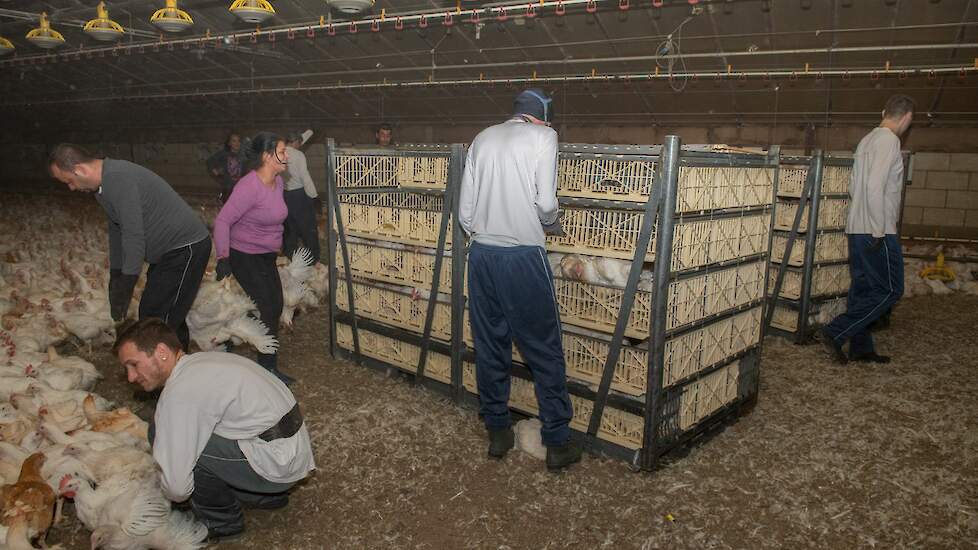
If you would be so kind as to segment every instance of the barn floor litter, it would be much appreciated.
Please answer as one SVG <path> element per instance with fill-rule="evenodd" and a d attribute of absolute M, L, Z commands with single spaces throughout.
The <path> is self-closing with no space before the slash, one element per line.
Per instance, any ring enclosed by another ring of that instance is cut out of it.
<path fill-rule="evenodd" d="M 978 368 L 974 339 L 978 296 L 918 296 L 899 303 L 891 328 L 876 335 L 879 350 L 896 356 L 892 365 L 830 365 L 820 346 L 801 347 L 769 338 L 764 352 L 760 400 L 753 412 L 680 460 L 671 461 L 652 475 L 632 473 L 623 462 L 589 457 L 563 475 L 549 475 L 541 462 L 515 450 L 502 463 L 486 460 L 484 435 L 474 410 L 459 408 L 441 395 L 378 372 L 328 358 L 325 310 L 305 312 L 297 319 L 294 332 L 282 336 L 282 369 L 301 380 L 295 391 L 304 409 L 317 457 L 318 472 L 294 491 L 291 505 L 283 511 L 247 513 L 247 536 L 219 548 L 305 549 L 324 548 L 633 548 L 637 549 L 772 548 L 974 548 L 978 543 Z M 105 347 L 88 357 L 108 374 L 95 391 L 122 404 L 141 407 L 144 396 L 134 394 Z M 88 534 L 69 512 L 66 522 L 52 530 L 47 540 L 69 549 L 88 548 Z"/>

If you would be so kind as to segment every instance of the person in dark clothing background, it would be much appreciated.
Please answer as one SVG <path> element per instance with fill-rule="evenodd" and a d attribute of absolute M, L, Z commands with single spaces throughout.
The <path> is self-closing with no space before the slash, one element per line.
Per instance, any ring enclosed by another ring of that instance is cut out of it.
<path fill-rule="evenodd" d="M 138 308 L 138 318 L 159 317 L 174 330 L 185 348 L 189 345 L 189 330 L 185 321 L 195 299 L 209 259 L 212 243 L 206 227 L 200 218 L 166 181 L 152 171 L 131 162 L 107 158 L 96 158 L 78 145 L 63 143 L 53 149 L 49 158 L 50 174 L 74 191 L 92 192 L 105 211 L 108 219 L 110 273 L 109 296 L 111 315 L 117 323 L 126 318 L 136 283 L 142 271 L 144 261 L 149 263 L 145 286 Z"/>
<path fill-rule="evenodd" d="M 226 202 L 238 180 L 244 175 L 245 156 L 241 149 L 241 136 L 235 132 L 230 132 L 225 141 L 224 147 L 210 156 L 206 162 L 207 168 L 212 177 L 217 181 L 221 189 L 219 199 L 222 204 Z"/>
<path fill-rule="evenodd" d="M 288 210 L 284 233 L 283 254 L 290 258 L 299 246 L 299 242 L 309 250 L 315 263 L 320 260 L 320 250 L 317 215 L 316 199 L 319 195 L 309 172 L 305 155 L 300 149 L 312 134 L 311 129 L 301 133 L 291 133 L 287 138 L 287 147 L 288 161 L 287 172 L 283 174 L 285 181 L 284 197 Z"/>

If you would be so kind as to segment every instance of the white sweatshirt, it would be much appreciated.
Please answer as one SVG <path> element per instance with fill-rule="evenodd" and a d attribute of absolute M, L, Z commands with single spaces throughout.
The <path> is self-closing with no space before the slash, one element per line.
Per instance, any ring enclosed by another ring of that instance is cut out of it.
<path fill-rule="evenodd" d="M 266 480 L 279 483 L 290 483 L 304 478 L 315 466 L 307 429 L 304 423 L 294 436 L 267 442 L 257 437 L 275 424 L 297 404 L 291 391 L 278 379 L 251 360 L 234 354 L 219 352 L 202 352 L 184 356 L 178 361 L 165 384 L 155 411 L 156 434 L 152 454 L 161 468 L 161 484 L 165 496 L 176 503 L 187 499 L 194 490 L 193 468 L 212 434 L 236 441 L 253 470 Z"/>
<path fill-rule="evenodd" d="M 859 143 L 855 153 L 849 188 L 850 200 L 846 230 L 850 234 L 868 234 L 878 238 L 887 235 L 897 235 L 897 231 L 903 187 L 903 164 L 900 152 L 900 139 L 888 128 L 878 127 L 865 136 Z"/>
<path fill-rule="evenodd" d="M 489 127 L 478 134 L 469 148 L 460 193 L 460 224 L 475 242 L 497 246 L 527 245 L 545 247 L 545 236 L 541 224 L 550 225 L 557 219 L 558 205 L 556 195 L 557 135 L 552 128 L 515 119 Z"/>
<path fill-rule="evenodd" d="M 285 190 L 289 191 L 301 188 L 304 188 L 306 193 L 309 198 L 316 198 L 318 194 L 314 183 L 308 170 L 307 160 L 303 152 L 289 146 L 286 150 L 288 155 L 287 176 L 285 179 Z"/>

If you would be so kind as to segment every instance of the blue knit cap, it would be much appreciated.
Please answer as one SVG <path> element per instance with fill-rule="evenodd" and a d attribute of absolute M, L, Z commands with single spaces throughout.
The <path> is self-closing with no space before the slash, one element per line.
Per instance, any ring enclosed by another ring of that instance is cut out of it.
<path fill-rule="evenodd" d="M 525 90 L 515 97 L 514 104 L 514 115 L 526 114 L 546 122 L 552 122 L 554 113 L 552 98 L 547 95 L 541 88 L 531 88 Z"/>

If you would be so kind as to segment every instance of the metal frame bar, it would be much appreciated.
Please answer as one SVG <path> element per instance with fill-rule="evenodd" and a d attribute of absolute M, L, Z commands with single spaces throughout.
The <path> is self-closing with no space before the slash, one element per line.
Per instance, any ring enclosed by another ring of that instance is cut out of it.
<path fill-rule="evenodd" d="M 665 321 L 667 316 L 672 250 L 673 228 L 678 190 L 679 168 L 681 152 L 681 141 L 678 136 L 670 135 L 665 137 L 659 169 L 661 176 L 660 180 L 663 192 L 656 229 L 656 250 L 653 279 L 654 289 L 650 321 L 650 347 L 648 357 L 645 418 L 642 448 L 639 457 L 639 467 L 643 470 L 654 470 L 657 457 L 658 428 L 663 402 L 662 388 L 665 345 Z"/>
<path fill-rule="evenodd" d="M 419 378 L 423 378 L 431 336 L 432 326 L 441 280 L 441 273 L 450 219 L 454 224 L 457 219 L 454 214 L 457 210 L 456 203 L 461 184 L 460 172 L 458 168 L 461 161 L 461 145 L 452 146 L 452 155 L 449 161 L 449 179 L 446 183 L 446 189 L 444 194 L 440 225 L 430 292 L 428 301 L 418 365 L 417 372 Z M 453 294 L 452 304 L 456 303 L 457 299 Z M 452 340 L 456 340 L 456 335 L 453 329 Z M 455 318 L 452 318 L 452 328 L 454 329 Z M 460 176 L 456 178 L 450 176 Z"/>
<path fill-rule="evenodd" d="M 456 403 L 461 403 L 465 395 L 465 389 L 463 385 L 463 362 L 462 355 L 466 348 L 463 340 L 465 307 L 467 298 L 464 291 L 465 270 L 468 247 L 465 234 L 459 221 L 459 196 L 466 157 L 464 145 L 454 144 L 452 148 L 453 157 L 457 161 L 449 164 L 449 184 L 454 179 L 457 183 L 454 203 L 452 231 L 453 241 L 451 262 L 452 270 L 451 289 L 452 293 L 451 316 L 452 337 L 451 344 L 451 383 L 453 398 Z"/>
<path fill-rule="evenodd" d="M 337 235 L 343 259 L 345 279 L 349 305 L 352 316 L 353 337 L 355 352 L 355 362 L 360 365 L 361 351 L 357 326 L 350 260 L 335 178 L 335 141 L 330 137 L 327 141 L 327 178 L 328 198 L 333 212 Z M 335 318 L 338 307 L 335 292 L 337 281 L 337 275 L 335 267 L 335 246 L 332 236 L 329 240 L 328 251 L 330 255 L 330 299 L 331 323 L 331 334 L 330 341 L 331 351 L 335 356 Z M 332 225 L 328 225 L 329 231 L 332 232 Z"/>
<path fill-rule="evenodd" d="M 821 199 L 824 153 L 821 149 L 815 149 L 809 172 L 813 174 L 809 209 L 808 223 L 805 238 L 804 272 L 803 270 L 798 326 L 798 335 L 797 342 L 808 340 L 808 321 L 811 304 L 811 291 L 817 240 L 818 236 L 817 232 Z"/>
<path fill-rule="evenodd" d="M 622 346 L 625 330 L 629 321 L 642 269 L 662 207 L 663 189 L 678 182 L 678 168 L 666 174 L 662 167 L 663 162 L 657 162 L 650 199 L 644 204 L 644 214 L 639 235 L 633 257 L 608 355 L 603 366 L 601 379 L 597 396 L 594 403 L 584 443 L 585 450 L 590 450 L 595 442 Z M 676 152 L 673 148 L 669 153 L 676 157 Z M 671 232 L 668 238 L 671 241 Z"/>

